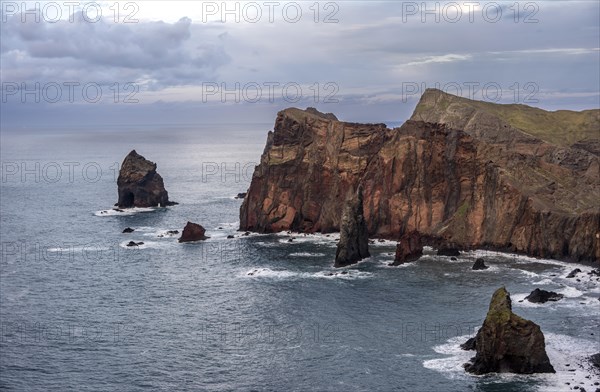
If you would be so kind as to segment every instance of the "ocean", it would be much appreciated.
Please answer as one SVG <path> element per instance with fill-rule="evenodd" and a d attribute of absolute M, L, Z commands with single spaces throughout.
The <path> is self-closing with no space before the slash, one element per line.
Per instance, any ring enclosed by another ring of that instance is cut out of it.
<path fill-rule="evenodd" d="M 266 235 L 238 233 L 240 200 L 234 196 L 247 190 L 255 164 L 259 162 L 271 124 L 185 125 L 146 125 L 124 128 L 49 129 L 35 132 L 4 132 L 1 136 L 2 179 L 0 196 L 2 257 L 0 267 L 0 389 L 11 391 L 468 391 L 568 391 L 577 386 L 593 391 L 600 379 L 584 358 L 600 351 L 600 285 L 586 274 L 593 267 L 485 251 L 467 252 L 454 261 L 427 248 L 420 261 L 392 268 L 394 242 L 376 240 L 370 249 L 372 257 L 340 271 L 333 268 L 337 235 L 282 233 Z M 492 293 L 503 285 L 512 295 L 514 312 L 539 324 L 545 335 L 548 354 L 557 374 L 473 376 L 465 373 L 461 366 L 475 353 L 462 351 L 458 346 L 476 333 L 484 320 Z M 181 203 L 173 207 L 116 211 L 118 166 L 132 148 L 157 165 L 171 200 Z M 209 240 L 181 245 L 169 230 L 182 230 L 188 220 L 205 226 Z M 563 300 L 538 305 L 520 301 L 536 287 L 565 294 Z M 471 271 L 476 257 L 484 257 L 489 270 Z M 565 278 L 574 267 L 581 268 L 580 281 Z M 137 247 L 126 247 L 130 240 L 144 243 Z M 131 234 L 121 233 L 126 226 L 136 230 Z"/>

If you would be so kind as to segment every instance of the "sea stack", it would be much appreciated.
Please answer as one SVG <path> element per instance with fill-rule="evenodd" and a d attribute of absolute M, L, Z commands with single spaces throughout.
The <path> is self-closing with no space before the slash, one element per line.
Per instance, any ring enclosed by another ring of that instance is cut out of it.
<path fill-rule="evenodd" d="M 394 262 L 390 265 L 395 266 L 400 265 L 407 262 L 411 262 L 416 260 L 420 258 L 423 253 L 423 247 L 421 237 L 419 233 L 415 231 L 413 231 L 402 236 L 396 247 L 395 258 Z"/>
<path fill-rule="evenodd" d="M 209 238 L 205 236 L 205 228 L 198 224 L 188 221 L 184 228 L 181 236 L 178 240 L 178 242 L 189 242 L 203 240 Z"/>
<path fill-rule="evenodd" d="M 366 223 L 363 214 L 363 198 L 362 187 L 359 186 L 356 194 L 349 193 L 343 213 L 340 225 L 340 239 L 337 247 L 336 256 L 334 267 L 342 267 L 350 265 L 370 256 L 368 249 L 368 232 Z"/>
<path fill-rule="evenodd" d="M 125 158 L 121 166 L 117 182 L 118 188 L 118 201 L 117 206 L 120 208 L 166 206 L 171 204 L 168 199 L 168 193 L 165 189 L 162 177 L 156 171 L 156 163 L 149 161 L 139 154 L 133 149 Z"/>
<path fill-rule="evenodd" d="M 550 362 L 545 349 L 545 341 L 544 336 L 539 326 L 533 322 L 522 318 L 513 313 L 510 296 L 506 289 L 502 286 L 493 295 L 485 321 L 475 337 L 475 348 L 477 353 L 470 363 L 465 364 L 465 368 L 469 373 L 482 374 L 496 372 L 500 373 L 504 372 L 525 374 L 538 373 L 556 373 Z"/>

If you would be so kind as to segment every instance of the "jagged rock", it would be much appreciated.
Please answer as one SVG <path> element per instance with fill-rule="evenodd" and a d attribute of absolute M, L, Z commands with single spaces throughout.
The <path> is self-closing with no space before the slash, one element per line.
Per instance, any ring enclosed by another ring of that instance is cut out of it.
<path fill-rule="evenodd" d="M 570 272 L 566 277 L 567 278 L 574 278 L 578 273 L 583 272 L 578 268 L 576 268 Z"/>
<path fill-rule="evenodd" d="M 123 233 L 129 233 L 134 232 L 134 229 L 133 229 L 129 227 L 125 228 L 122 232 Z"/>
<path fill-rule="evenodd" d="M 460 345 L 461 349 L 467 351 L 477 350 L 476 349 L 476 339 L 474 336 L 473 338 L 469 338 L 466 342 Z"/>
<path fill-rule="evenodd" d="M 475 262 L 472 267 L 473 270 L 484 270 L 489 268 L 489 267 L 485 265 L 484 260 L 483 258 L 477 258 Z"/>
<path fill-rule="evenodd" d="M 537 288 L 531 292 L 525 299 L 533 303 L 544 303 L 548 301 L 557 301 L 563 298 L 563 295 L 555 292 L 543 290 Z"/>
<path fill-rule="evenodd" d="M 389 265 L 395 266 L 403 264 L 403 263 L 415 261 L 421 257 L 423 253 L 423 247 L 421 237 L 419 233 L 415 231 L 403 235 L 396 247 L 395 257 L 394 262 Z"/>
<path fill-rule="evenodd" d="M 156 171 L 156 164 L 147 160 L 133 149 L 125 158 L 121 166 L 117 182 L 118 188 L 118 199 L 117 206 L 123 208 L 165 206 L 174 204 L 168 201 L 168 193 L 165 189 L 162 177 Z"/>
<path fill-rule="evenodd" d="M 273 132 L 269 132 L 266 146 L 240 210 L 240 230 L 267 233 L 291 230 L 306 233 L 339 231 L 343 205 L 339 199 L 361 184 L 364 190 L 364 214 L 371 238 L 394 239 L 414 230 L 429 238 L 464 249 L 481 248 L 522 253 L 536 257 L 591 261 L 600 259 L 600 209 L 596 201 L 600 194 L 600 158 L 592 152 L 573 147 L 566 135 L 578 135 L 576 140 L 597 136 L 599 111 L 569 112 L 577 121 L 562 121 L 560 111 L 549 112 L 520 105 L 500 105 L 474 101 L 446 94 L 438 90 L 426 90 L 411 119 L 398 129 L 389 129 L 383 124 L 360 124 L 343 122 L 311 110 L 287 109 L 278 113 Z M 559 128 L 572 129 L 570 133 L 555 130 Z M 541 122 L 552 132 L 536 126 Z"/>
<path fill-rule="evenodd" d="M 460 256 L 460 252 L 457 248 L 451 247 L 443 247 L 437 250 L 437 255 L 440 256 L 452 256 L 457 257 L 455 256 Z"/>
<path fill-rule="evenodd" d="M 235 198 L 236 199 L 244 199 L 247 193 L 245 192 L 243 193 L 238 193 Z"/>
<path fill-rule="evenodd" d="M 338 243 L 334 267 L 341 267 L 353 264 L 365 258 L 370 256 L 368 249 L 368 233 L 366 223 L 363 214 L 363 200 L 362 187 L 359 186 L 356 194 L 349 194 L 347 198 L 346 203 L 341 221 L 340 232 L 340 239 Z"/>
<path fill-rule="evenodd" d="M 187 242 L 203 240 L 209 238 L 205 236 L 205 229 L 201 225 L 188 221 L 184 228 L 181 236 L 178 240 L 178 242 Z"/>
<path fill-rule="evenodd" d="M 131 241 L 125 246 L 130 247 L 142 245 L 145 243 L 143 242 L 137 242 L 137 243 L 133 241 Z"/>
<path fill-rule="evenodd" d="M 510 296 L 503 286 L 493 294 L 485 321 L 475 337 L 476 355 L 470 363 L 465 364 L 465 368 L 468 372 L 476 374 L 484 374 L 494 372 L 527 373 L 556 373 L 550 362 L 545 349 L 545 342 L 544 337 L 539 326 L 531 321 L 521 318 L 513 313 Z"/>

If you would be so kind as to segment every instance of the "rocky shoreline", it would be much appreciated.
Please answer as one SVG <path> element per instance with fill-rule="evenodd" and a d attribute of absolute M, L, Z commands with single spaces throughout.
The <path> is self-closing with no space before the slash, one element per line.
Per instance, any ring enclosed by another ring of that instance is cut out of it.
<path fill-rule="evenodd" d="M 599 158 L 597 154 L 580 148 L 579 144 L 567 145 L 557 134 L 542 140 L 541 130 L 520 129 L 510 120 L 512 113 L 534 111 L 535 116 L 554 119 L 555 113 L 522 106 L 485 104 L 449 95 L 437 90 L 426 90 L 412 117 L 401 128 L 389 129 L 383 124 L 360 124 L 343 122 L 314 110 L 286 109 L 279 113 L 240 210 L 240 230 L 267 233 L 291 230 L 306 233 L 339 231 L 345 194 L 361 185 L 364 191 L 364 217 L 370 237 L 384 238 L 399 241 L 406 233 L 419 232 L 423 244 L 439 248 L 450 247 L 462 250 L 483 249 L 503 251 L 536 257 L 583 262 L 600 261 L 600 210 L 596 200 L 600 199 Z M 592 116 L 586 127 L 598 127 L 598 111 L 588 111 L 580 116 Z"/>

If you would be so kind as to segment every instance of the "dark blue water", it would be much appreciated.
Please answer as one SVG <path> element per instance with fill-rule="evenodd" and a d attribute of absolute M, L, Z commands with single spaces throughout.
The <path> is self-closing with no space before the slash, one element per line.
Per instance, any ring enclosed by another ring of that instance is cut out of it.
<path fill-rule="evenodd" d="M 591 391 L 599 376 L 579 367 L 586 355 L 599 351 L 600 290 L 595 282 L 564 279 L 572 265 L 483 252 L 468 254 L 456 261 L 428 254 L 416 263 L 398 268 L 388 267 L 395 244 L 380 241 L 371 247 L 373 257 L 340 273 L 332 268 L 336 236 L 287 234 L 243 236 L 238 230 L 240 201 L 232 197 L 248 188 L 253 168 L 259 160 L 270 124 L 252 124 L 247 126 L 177 127 L 149 127 L 138 130 L 54 131 L 41 134 L 2 134 L 0 321 L 0 389 L 26 391 L 166 390 L 175 391 L 562 391 L 580 385 Z M 512 294 L 515 312 L 540 324 L 546 336 L 548 352 L 557 374 L 540 376 L 497 376 L 475 377 L 463 373 L 461 365 L 473 355 L 456 348 L 480 327 L 493 291 L 504 284 Z M 180 205 L 146 212 L 104 214 L 117 199 L 116 174 L 123 157 L 133 148 L 157 164 L 171 198 Z M 181 230 L 188 220 L 202 224 L 211 238 L 204 243 L 180 244 L 166 230 Z M 537 286 L 565 293 L 565 300 L 540 306 L 517 302 Z M 475 272 L 470 269 L 474 258 L 483 255 L 492 269 Z M 131 240 L 145 242 L 134 250 L 124 245 Z M 120 233 L 126 226 L 136 229 L 132 234 Z"/>

